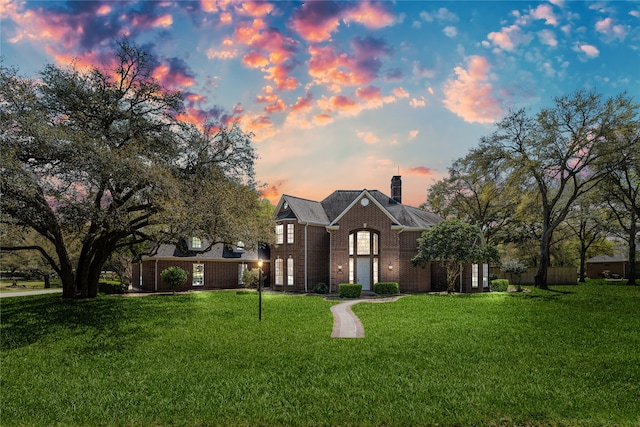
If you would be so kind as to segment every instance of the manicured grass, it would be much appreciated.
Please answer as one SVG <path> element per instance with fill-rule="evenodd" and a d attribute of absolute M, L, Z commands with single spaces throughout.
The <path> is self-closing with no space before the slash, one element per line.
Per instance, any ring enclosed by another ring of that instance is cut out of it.
<path fill-rule="evenodd" d="M 0 282 L 0 293 L 21 292 L 29 291 L 34 290 L 40 290 L 44 289 L 44 280 L 18 280 L 18 287 L 12 287 L 13 281 L 6 279 L 2 279 Z M 58 279 L 51 279 L 50 284 L 51 288 L 61 288 L 61 281 Z"/>
<path fill-rule="evenodd" d="M 640 287 L 589 284 L 522 293 L 440 296 L 427 295 L 407 296 L 394 303 L 357 304 L 353 308 L 365 327 L 365 339 L 330 339 L 333 321 L 329 308 L 338 301 L 325 301 L 319 297 L 273 294 L 263 295 L 263 322 L 257 322 L 257 294 L 231 291 L 140 297 L 101 296 L 97 300 L 64 302 L 51 295 L 2 299 L 1 425 L 294 425 L 467 425 L 640 426 Z"/>

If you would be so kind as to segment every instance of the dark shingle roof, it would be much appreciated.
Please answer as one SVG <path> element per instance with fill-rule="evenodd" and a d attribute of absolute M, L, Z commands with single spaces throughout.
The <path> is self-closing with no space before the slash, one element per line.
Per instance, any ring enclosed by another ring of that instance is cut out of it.
<path fill-rule="evenodd" d="M 283 198 L 289 205 L 290 211 L 293 212 L 300 222 L 306 223 L 323 224 L 328 224 L 329 222 L 327 215 L 320 202 L 313 201 L 292 196 L 284 195 Z M 289 217 L 289 210 L 284 210 L 278 217 L 278 219 L 283 219 Z"/>
<path fill-rule="evenodd" d="M 365 192 L 387 211 L 390 217 L 395 218 L 395 223 L 409 228 L 424 229 L 431 227 L 442 220 L 437 215 L 419 208 L 403 205 L 378 190 L 337 190 L 320 202 L 284 195 L 282 200 L 288 204 L 288 209 L 282 208 L 277 216 L 277 220 L 296 218 L 301 222 L 328 225 L 335 221 L 353 202 Z"/>
<path fill-rule="evenodd" d="M 185 258 L 210 261 L 215 260 L 227 260 L 254 261 L 258 259 L 268 260 L 270 256 L 268 248 L 261 248 L 258 250 L 247 250 L 237 251 L 232 248 L 222 243 L 218 243 L 213 246 L 211 250 L 205 252 L 199 251 L 183 251 L 178 246 L 170 244 L 161 244 L 157 250 L 156 254 L 150 257 L 151 259 L 178 258 Z"/>
<path fill-rule="evenodd" d="M 356 198 L 362 194 L 364 190 L 337 190 L 323 200 L 321 203 L 328 217 L 330 222 L 335 220 Z M 388 210 L 392 206 L 400 205 L 398 202 L 377 190 L 367 191 L 378 203 Z"/>

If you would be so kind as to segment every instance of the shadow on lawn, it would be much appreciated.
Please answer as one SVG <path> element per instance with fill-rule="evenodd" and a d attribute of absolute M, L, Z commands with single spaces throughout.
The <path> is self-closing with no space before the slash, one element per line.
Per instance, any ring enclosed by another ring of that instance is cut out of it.
<path fill-rule="evenodd" d="M 2 299 L 2 321 L 0 328 L 2 335 L 1 350 L 13 349 L 66 336 L 83 336 L 75 342 L 75 350 L 84 353 L 123 351 L 152 336 L 152 328 L 143 325 L 154 310 L 158 311 L 158 318 L 162 316 L 161 312 L 166 310 L 166 306 L 146 303 L 137 299 L 125 299 L 109 297 L 92 300 L 62 300 L 59 296 L 43 295 Z"/>

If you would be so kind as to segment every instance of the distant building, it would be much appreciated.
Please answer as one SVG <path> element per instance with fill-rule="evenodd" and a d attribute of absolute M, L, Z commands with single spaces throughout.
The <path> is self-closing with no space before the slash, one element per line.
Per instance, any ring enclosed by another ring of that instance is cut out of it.
<path fill-rule="evenodd" d="M 628 257 L 618 254 L 612 256 L 602 255 L 591 258 L 586 261 L 586 273 L 588 278 L 627 278 L 630 270 L 630 264 Z M 636 259 L 636 271 L 640 272 L 640 259 Z"/>

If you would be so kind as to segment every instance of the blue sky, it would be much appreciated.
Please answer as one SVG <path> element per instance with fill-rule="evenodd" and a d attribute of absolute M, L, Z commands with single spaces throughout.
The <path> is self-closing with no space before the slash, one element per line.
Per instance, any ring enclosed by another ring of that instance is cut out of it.
<path fill-rule="evenodd" d="M 254 141 L 258 154 L 257 179 L 265 185 L 264 194 L 275 204 L 282 193 L 319 201 L 336 189 L 378 189 L 388 194 L 391 176 L 399 172 L 403 179 L 403 202 L 416 206 L 425 201 L 427 187 L 444 176 L 451 161 L 465 155 L 510 109 L 524 107 L 535 111 L 552 102 L 553 98 L 584 87 L 608 96 L 626 91 L 640 102 L 640 2 L 420 1 L 294 2 L 180 1 L 30 1 L 0 0 L 1 36 L 0 52 L 6 65 L 18 66 L 22 74 L 32 76 L 47 63 L 108 64 L 108 54 L 116 38 L 126 36 L 148 49 L 158 59 L 154 73 L 165 86 L 185 92 L 187 109 L 182 118 L 198 123 L 211 118 L 223 123 L 238 122 L 242 128 L 255 134 Z"/>

